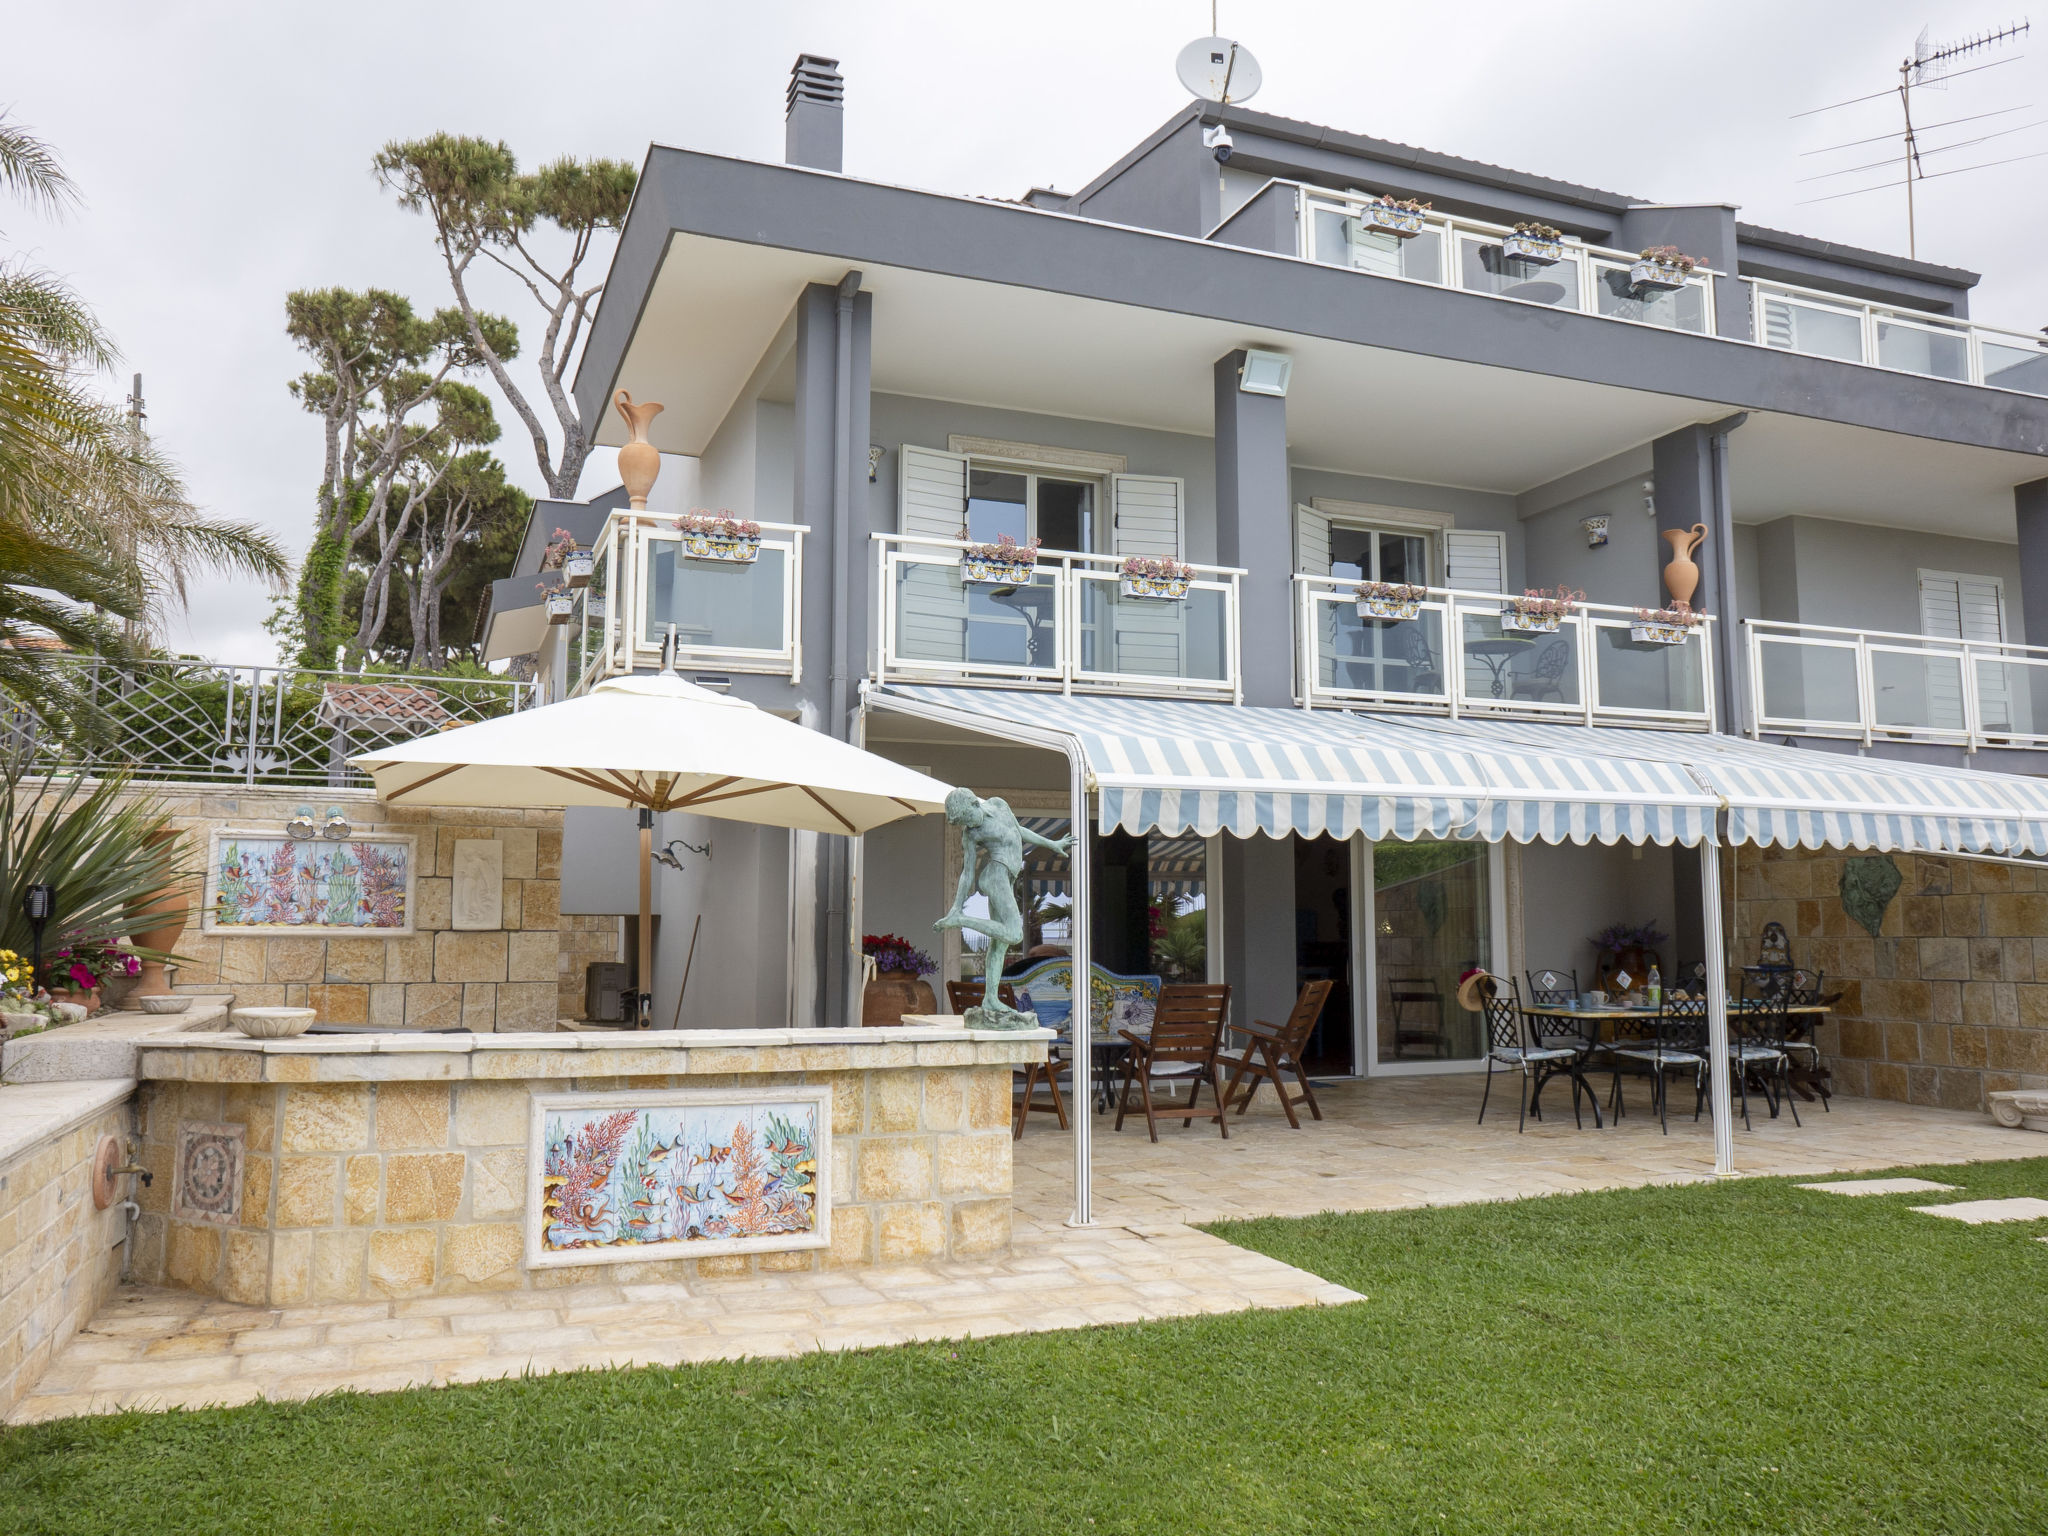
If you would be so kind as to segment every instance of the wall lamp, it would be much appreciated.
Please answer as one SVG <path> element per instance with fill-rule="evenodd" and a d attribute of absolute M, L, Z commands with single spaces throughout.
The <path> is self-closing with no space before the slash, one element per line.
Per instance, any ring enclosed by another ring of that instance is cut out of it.
<path fill-rule="evenodd" d="M 1247 349 L 1239 373 L 1239 388 L 1241 392 L 1280 397 L 1287 396 L 1291 379 L 1292 360 L 1287 354 L 1259 349 Z"/>

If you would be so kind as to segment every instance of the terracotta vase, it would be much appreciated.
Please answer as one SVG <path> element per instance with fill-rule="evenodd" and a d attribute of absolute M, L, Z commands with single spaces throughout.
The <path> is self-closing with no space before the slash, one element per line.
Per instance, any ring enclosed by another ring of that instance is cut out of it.
<path fill-rule="evenodd" d="M 130 938 L 140 948 L 165 952 L 172 952 L 190 921 L 193 887 L 189 878 L 174 880 L 129 911 Z M 151 995 L 169 991 L 169 981 L 164 962 L 144 958 L 132 992 L 136 995 Z M 156 843 L 177 842 L 181 834 L 169 829 L 151 840 Z"/>
<path fill-rule="evenodd" d="M 55 1001 L 75 1004 L 85 1007 L 89 1014 L 98 1010 L 101 1002 L 101 995 L 99 989 L 83 990 L 75 987 L 49 988 L 50 997 Z"/>
<path fill-rule="evenodd" d="M 1671 543 L 1672 557 L 1662 573 L 1672 602 L 1690 604 L 1700 578 L 1700 569 L 1693 556 L 1707 536 L 1706 524 L 1694 524 L 1691 529 L 1665 529 L 1660 535 Z"/>
<path fill-rule="evenodd" d="M 629 496 L 631 509 L 643 512 L 646 508 L 648 495 L 660 471 L 659 452 L 647 439 L 647 427 L 665 408 L 659 403 L 634 404 L 629 392 L 622 389 L 615 394 L 615 406 L 631 432 L 631 440 L 618 450 L 618 471 Z"/>
<path fill-rule="evenodd" d="M 938 1010 L 936 997 L 930 985 L 907 971 L 880 972 L 864 989 L 862 1003 L 862 1026 L 890 1026 L 900 1024 L 905 1014 L 935 1014 Z"/>

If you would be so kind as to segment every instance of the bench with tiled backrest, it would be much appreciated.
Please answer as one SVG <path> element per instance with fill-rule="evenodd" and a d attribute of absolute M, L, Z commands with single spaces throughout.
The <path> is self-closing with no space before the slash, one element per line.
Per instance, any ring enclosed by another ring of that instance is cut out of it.
<path fill-rule="evenodd" d="M 1093 1003 L 1092 1022 L 1095 1034 L 1148 1025 L 1159 998 L 1163 978 L 1157 975 L 1115 973 L 1097 965 L 1091 965 Z M 1040 960 L 1007 978 L 1007 984 L 1016 992 L 1019 1008 L 1036 1013 L 1045 1028 L 1066 1029 L 1072 1013 L 1073 969 L 1069 957 L 1053 957 Z"/>

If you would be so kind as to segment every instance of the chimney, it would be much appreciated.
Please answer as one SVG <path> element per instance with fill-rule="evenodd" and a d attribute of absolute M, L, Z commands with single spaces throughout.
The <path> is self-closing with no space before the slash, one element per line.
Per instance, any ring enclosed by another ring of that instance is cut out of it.
<path fill-rule="evenodd" d="M 844 83 L 836 60 L 809 54 L 800 54 L 792 71 L 786 94 L 785 163 L 836 172 L 842 171 Z"/>

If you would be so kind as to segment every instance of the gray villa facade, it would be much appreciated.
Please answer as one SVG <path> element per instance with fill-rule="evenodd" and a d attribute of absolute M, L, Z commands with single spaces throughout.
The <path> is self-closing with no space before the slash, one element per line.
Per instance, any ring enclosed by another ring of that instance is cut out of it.
<path fill-rule="evenodd" d="M 1471 1070 L 1485 1048 L 1452 995 L 1467 968 L 1602 970 L 1591 936 L 1616 924 L 1660 931 L 1646 949 L 1667 970 L 1719 954 L 1715 905 L 1730 904 L 1737 964 L 1770 919 L 1846 994 L 1824 1040 L 1844 1090 L 1972 1108 L 1995 1088 L 2048 1085 L 2048 948 L 2035 1008 L 2033 869 L 1970 855 L 2043 856 L 2023 838 L 1757 833 L 1703 874 L 1699 828 L 1793 815 L 1830 830 L 1864 783 L 1923 817 L 2013 795 L 2048 768 L 2048 347 L 1970 316 L 1975 274 L 1744 224 L 1733 205 L 1665 205 L 1231 106 L 1192 102 L 1078 192 L 967 198 L 864 181 L 839 169 L 843 88 L 833 62 L 806 57 L 791 80 L 786 164 L 651 148 L 575 387 L 599 443 L 626 440 L 614 394 L 663 403 L 650 440 L 695 462 L 693 505 L 759 522 L 760 556 L 748 565 L 688 558 L 671 507 L 544 502 L 486 621 L 486 659 L 532 654 L 552 698 L 659 664 L 672 629 L 681 673 L 1011 804 L 1048 834 L 1087 809 L 1089 859 L 1027 869 L 1031 945 L 1125 974 L 1229 980 L 1237 1017 L 1283 1019 L 1303 979 L 1335 981 L 1311 1065 L 1334 1075 Z M 848 841 L 669 814 L 657 829 L 656 1026 L 858 1022 L 862 933 L 901 933 L 959 977 L 972 957 L 932 932 L 959 875 L 959 843 L 932 817 Z M 563 912 L 630 913 L 638 884 L 629 814 L 570 811 L 564 834 Z M 1845 858 L 1899 853 L 1910 883 L 1875 929 L 1846 921 L 1835 892 Z M 598 553 L 569 623 L 547 624 L 532 589 L 556 526 Z M 1638 613 L 1667 606 L 1663 569 L 1698 527 L 1697 626 L 1647 635 Z M 1416 822 L 1376 775 L 1474 774 L 1459 808 Z M 961 547 L 1009 536 L 1040 549 L 1022 581 L 974 582 Z M 1516 632 L 1512 600 L 1535 588 L 1584 594 L 1554 633 Z M 1122 578 L 1131 556 L 1186 565 L 1184 597 L 1136 596 Z M 1676 247 L 1690 263 L 1643 273 L 1649 247 Z M 1368 612 L 1361 587 L 1420 588 Z"/>

